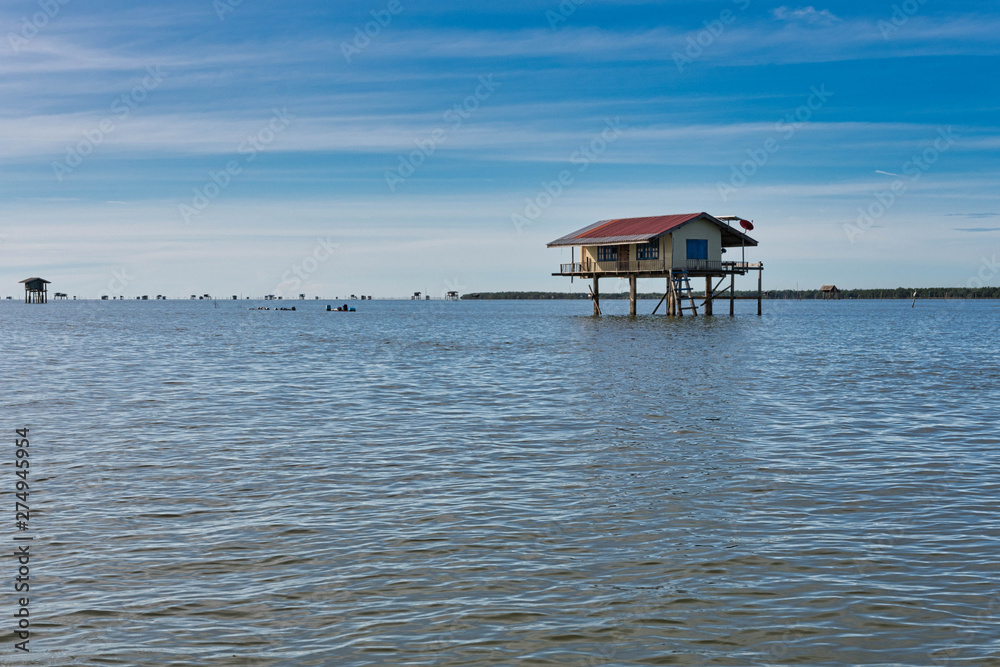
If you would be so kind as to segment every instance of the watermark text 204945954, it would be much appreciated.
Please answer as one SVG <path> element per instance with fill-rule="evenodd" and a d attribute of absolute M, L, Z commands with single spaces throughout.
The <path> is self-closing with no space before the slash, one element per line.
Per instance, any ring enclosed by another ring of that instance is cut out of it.
<path fill-rule="evenodd" d="M 15 639 L 14 649 L 29 653 L 30 631 L 30 577 L 31 541 L 33 537 L 28 534 L 30 527 L 29 479 L 30 457 L 30 444 L 28 436 L 28 427 L 15 429 L 14 446 L 14 468 L 15 476 L 14 485 L 15 505 L 14 526 L 17 530 L 14 540 L 14 559 L 16 570 L 13 580 L 13 590 L 16 596 L 15 626 L 13 632 Z"/>

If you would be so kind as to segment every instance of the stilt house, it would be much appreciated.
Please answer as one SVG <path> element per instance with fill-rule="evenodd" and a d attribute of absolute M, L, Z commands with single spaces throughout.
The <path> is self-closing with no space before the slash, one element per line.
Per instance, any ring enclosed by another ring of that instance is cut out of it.
<path fill-rule="evenodd" d="M 602 220 L 548 243 L 547 247 L 568 247 L 572 248 L 571 263 L 562 265 L 555 275 L 593 279 L 592 296 L 595 316 L 600 314 L 599 279 L 604 277 L 629 279 L 630 315 L 636 315 L 637 279 L 642 278 L 667 279 L 664 297 L 659 303 L 667 303 L 667 314 L 683 315 L 685 309 L 697 314 L 697 307 L 690 286 L 690 278 L 705 277 L 704 313 L 711 316 L 713 310 L 712 301 L 728 293 L 731 315 L 735 296 L 735 276 L 758 271 L 758 315 L 760 310 L 762 263 L 745 262 L 745 248 L 755 248 L 759 243 L 745 233 L 754 226 L 736 216 L 715 217 L 703 212 L 696 213 Z M 723 254 L 734 249 L 743 249 L 730 260 L 723 260 Z M 743 225 L 744 229 L 733 227 L 733 221 Z M 730 285 L 722 287 L 728 277 Z"/>

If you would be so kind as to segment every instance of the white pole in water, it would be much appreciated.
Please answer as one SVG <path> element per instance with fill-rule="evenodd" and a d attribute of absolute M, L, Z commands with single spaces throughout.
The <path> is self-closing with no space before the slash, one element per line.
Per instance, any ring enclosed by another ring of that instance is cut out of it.
<path fill-rule="evenodd" d="M 912 309 L 915 305 L 915 300 L 917 296 L 917 292 L 916 289 L 913 293 L 913 299 L 911 303 L 911 307 Z"/>

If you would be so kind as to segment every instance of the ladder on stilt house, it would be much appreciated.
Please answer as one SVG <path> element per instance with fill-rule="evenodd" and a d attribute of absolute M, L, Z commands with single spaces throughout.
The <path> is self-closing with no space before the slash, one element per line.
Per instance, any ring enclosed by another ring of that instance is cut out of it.
<path fill-rule="evenodd" d="M 677 306 L 679 316 L 683 316 L 685 308 L 691 310 L 693 315 L 697 316 L 697 308 L 687 272 L 683 271 L 673 276 L 673 290 L 675 295 Z M 689 305 L 684 306 L 684 299 L 688 299 Z"/>

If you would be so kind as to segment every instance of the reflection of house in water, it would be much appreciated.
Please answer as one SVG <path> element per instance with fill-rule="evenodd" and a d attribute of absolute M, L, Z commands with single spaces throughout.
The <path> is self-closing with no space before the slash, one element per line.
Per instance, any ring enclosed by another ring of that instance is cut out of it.
<path fill-rule="evenodd" d="M 704 310 L 706 315 L 713 315 L 713 299 L 729 297 L 731 315 L 734 311 L 735 276 L 758 271 L 757 292 L 758 316 L 761 312 L 761 289 L 762 263 L 748 263 L 741 257 L 741 261 L 722 261 L 726 249 L 756 247 L 758 242 L 728 223 L 737 221 L 746 230 L 753 230 L 752 224 L 735 216 L 715 217 L 703 212 L 699 213 L 604 220 L 550 242 L 547 247 L 571 247 L 573 254 L 571 263 L 561 265 L 558 275 L 593 279 L 592 295 L 595 316 L 600 314 L 598 282 L 601 277 L 629 279 L 630 315 L 636 315 L 637 281 L 640 277 L 667 279 L 666 292 L 660 303 L 666 302 L 667 314 L 683 315 L 685 309 L 697 314 L 697 307 L 690 285 L 690 278 L 705 277 Z M 730 285 L 722 287 L 728 277 Z"/>

